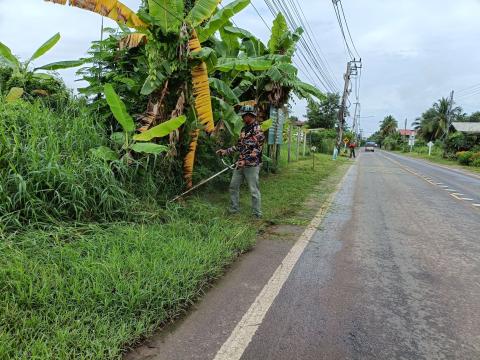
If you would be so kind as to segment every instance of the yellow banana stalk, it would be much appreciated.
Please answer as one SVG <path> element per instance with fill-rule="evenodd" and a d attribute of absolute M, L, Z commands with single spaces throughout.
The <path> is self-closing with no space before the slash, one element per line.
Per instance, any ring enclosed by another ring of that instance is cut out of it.
<path fill-rule="evenodd" d="M 197 129 L 191 132 L 191 139 L 188 152 L 184 159 L 184 178 L 186 182 L 187 188 L 191 188 L 193 184 L 192 182 L 193 174 L 193 170 L 198 139 L 200 131 L 201 130 Z"/>
<path fill-rule="evenodd" d="M 145 28 L 149 26 L 141 20 L 136 14 L 136 13 L 118 0 L 45 0 L 46 1 L 52 2 L 57 4 L 66 5 L 68 1 L 70 6 L 72 6 L 91 11 L 110 18 L 118 22 L 123 23 L 132 28 Z"/>
<path fill-rule="evenodd" d="M 206 64 L 202 61 L 199 65 L 194 66 L 191 71 L 193 86 L 193 94 L 195 98 L 195 108 L 199 121 L 204 127 L 206 132 L 209 133 L 213 132 L 215 127 L 214 124 L 211 102 L 210 88 L 208 78 L 208 73 Z M 193 30 L 192 36 L 189 42 L 189 47 L 191 52 L 199 51 L 201 50 L 201 46 L 195 30 Z"/>

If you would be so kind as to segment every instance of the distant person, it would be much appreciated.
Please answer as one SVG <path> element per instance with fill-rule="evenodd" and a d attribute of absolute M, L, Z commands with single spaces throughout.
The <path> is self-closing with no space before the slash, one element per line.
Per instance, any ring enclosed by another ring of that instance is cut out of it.
<path fill-rule="evenodd" d="M 239 197 L 240 187 L 244 179 L 246 180 L 252 197 L 252 212 L 254 217 L 261 218 L 262 214 L 261 209 L 261 195 L 259 187 L 259 176 L 262 160 L 262 150 L 265 137 L 256 118 L 257 114 L 255 108 L 251 106 L 243 106 L 240 111 L 244 124 L 237 145 L 226 149 L 217 150 L 217 154 L 221 156 L 230 155 L 238 151 L 239 155 L 231 181 L 230 186 L 230 194 L 231 200 L 230 213 L 234 214 L 240 211 Z"/>
<path fill-rule="evenodd" d="M 352 141 L 349 144 L 350 153 L 350 157 L 351 159 L 353 155 L 353 158 L 356 158 L 355 150 L 356 146 L 356 143 Z"/>

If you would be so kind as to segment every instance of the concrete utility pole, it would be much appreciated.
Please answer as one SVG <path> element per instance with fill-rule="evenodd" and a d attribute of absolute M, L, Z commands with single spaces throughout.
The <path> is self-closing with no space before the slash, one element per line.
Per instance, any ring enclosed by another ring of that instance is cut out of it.
<path fill-rule="evenodd" d="M 337 149 L 340 149 L 342 143 L 343 137 L 343 130 L 345 119 L 345 113 L 346 103 L 349 93 L 349 89 L 351 73 L 351 62 L 348 62 L 346 72 L 344 75 L 344 79 L 345 83 L 340 108 L 338 114 L 338 124 L 339 128 L 338 130 Z"/>
<path fill-rule="evenodd" d="M 361 59 L 357 60 L 353 60 L 348 62 L 346 72 L 344 75 L 344 79 L 345 83 L 340 108 L 338 114 L 338 124 L 339 128 L 338 130 L 337 149 L 340 149 L 343 139 L 343 129 L 345 122 L 346 104 L 350 90 L 350 81 L 352 75 L 356 76 L 358 73 L 358 69 L 361 69 L 362 67 Z"/>
<path fill-rule="evenodd" d="M 454 91 L 453 89 L 450 94 L 450 97 L 448 107 L 447 117 L 446 132 L 446 138 L 448 138 L 449 133 L 449 129 L 451 125 L 451 114 L 453 105 L 453 101 Z"/>

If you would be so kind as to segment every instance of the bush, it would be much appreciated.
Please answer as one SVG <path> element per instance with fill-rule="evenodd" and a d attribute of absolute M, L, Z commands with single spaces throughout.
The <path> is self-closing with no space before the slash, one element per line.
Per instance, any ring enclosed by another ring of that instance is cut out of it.
<path fill-rule="evenodd" d="M 337 133 L 336 129 L 328 129 L 326 130 L 312 132 L 308 135 L 311 136 L 311 145 L 316 146 L 318 150 L 318 152 L 328 154 L 332 154 L 336 143 Z"/>
<path fill-rule="evenodd" d="M 459 163 L 463 165 L 470 165 L 471 161 L 472 161 L 471 158 L 474 153 L 470 151 L 460 151 L 462 152 L 457 152 L 456 155 Z"/>
<path fill-rule="evenodd" d="M 402 139 L 395 136 L 387 136 L 384 140 L 382 144 L 383 148 L 386 150 L 397 150 L 399 146 L 399 143 L 401 140 Z"/>
<path fill-rule="evenodd" d="M 480 167 L 480 158 L 477 158 L 472 161 L 472 166 L 479 167 Z"/>
<path fill-rule="evenodd" d="M 466 150 L 466 140 L 464 134 L 460 132 L 455 132 L 451 134 L 450 134 L 446 140 L 445 145 L 446 152 L 449 153 L 459 152 L 461 150 Z"/>

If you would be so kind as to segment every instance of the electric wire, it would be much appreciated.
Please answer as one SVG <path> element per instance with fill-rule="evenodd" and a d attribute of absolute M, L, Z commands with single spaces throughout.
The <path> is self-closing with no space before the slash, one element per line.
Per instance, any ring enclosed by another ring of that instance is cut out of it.
<path fill-rule="evenodd" d="M 311 47 L 307 42 L 306 38 L 302 36 L 300 39 L 300 46 L 306 51 L 309 56 L 311 60 L 319 70 L 327 83 L 328 83 L 331 92 L 336 92 L 338 91 L 334 82 L 328 75 L 323 66 L 319 64 L 318 59 L 320 55 L 318 53 L 314 54 Z M 301 26 L 306 28 L 304 25 L 297 23 L 288 6 L 285 2 L 281 0 L 277 0 L 278 2 L 277 7 L 282 13 L 286 14 L 292 28 L 297 28 Z M 312 47 L 315 48 L 315 46 Z"/>
<path fill-rule="evenodd" d="M 316 56 L 315 56 L 303 37 L 302 37 L 298 44 L 298 52 L 311 67 L 318 70 L 314 72 L 318 79 L 321 77 L 321 82 L 325 89 L 330 92 L 336 92 L 336 87 L 333 81 L 329 77 L 323 68 L 319 63 Z M 295 29 L 298 27 L 296 22 L 291 13 L 288 7 L 285 7 L 286 4 L 278 2 L 274 0 L 264 0 L 267 6 L 274 17 L 279 13 L 282 13 L 285 17 L 290 26 L 290 28 Z M 306 60 L 308 56 L 310 60 Z M 319 72 L 320 76 L 316 73 Z"/>
<path fill-rule="evenodd" d="M 320 44 L 319 44 L 317 39 L 314 35 L 313 38 L 314 41 L 316 46 L 315 49 L 317 49 L 321 56 L 320 55 L 320 60 L 325 63 L 327 70 L 337 86 L 338 87 L 340 87 L 336 80 L 336 78 L 334 75 L 334 73 L 331 68 L 330 65 L 326 59 L 326 55 L 322 52 Z M 298 0 L 291 0 L 296 3 L 304 20 L 307 25 L 309 32 L 313 34 L 314 32 L 309 22 L 308 22 L 304 12 L 303 9 L 298 2 Z"/>
<path fill-rule="evenodd" d="M 361 58 L 358 51 L 357 50 L 351 34 L 345 14 L 343 7 L 343 5 L 341 1 L 339 1 L 340 5 L 340 7 L 343 17 L 347 31 L 348 34 L 352 45 L 359 59 Z"/>
<path fill-rule="evenodd" d="M 301 58 L 299 59 L 303 67 L 303 69 L 299 66 L 298 62 L 294 61 L 300 72 L 302 72 L 309 80 L 314 85 L 318 87 L 318 85 L 308 70 L 308 68 L 305 64 Z M 255 4 L 251 3 L 253 5 L 254 9 L 259 17 L 260 17 L 262 21 L 269 31 L 271 31 L 271 29 L 268 25 L 268 24 L 254 5 Z M 234 25 L 238 27 L 238 26 L 232 18 L 232 22 L 234 23 Z M 223 5 L 219 4 L 221 5 L 223 9 Z"/>
<path fill-rule="evenodd" d="M 340 11 L 338 7 L 338 4 L 339 0 L 335 2 L 333 2 L 334 6 L 334 10 L 336 15 L 337 21 L 339 25 L 344 42 L 344 45 L 346 49 L 347 55 L 350 59 L 350 60 L 354 60 L 356 58 L 355 57 L 352 52 L 348 43 L 345 33 L 342 20 L 340 15 Z"/>
<path fill-rule="evenodd" d="M 306 40 L 309 44 L 313 50 L 315 54 L 315 59 L 319 61 L 321 65 L 320 66 L 326 70 L 326 74 L 332 81 L 333 84 L 336 89 L 340 88 L 338 84 L 325 57 L 321 51 L 321 47 L 316 39 L 316 37 L 311 35 L 312 30 L 310 25 L 307 20 L 299 4 L 297 8 L 298 0 L 287 0 L 291 5 L 299 25 L 302 27 L 306 36 Z"/>
<path fill-rule="evenodd" d="M 322 84 L 325 83 L 329 85 L 324 85 L 326 91 L 335 92 L 335 88 L 331 81 L 330 81 L 321 67 L 316 61 L 316 57 L 311 53 L 310 49 L 306 43 L 303 37 L 300 39 L 298 51 L 304 58 L 309 57 L 310 61 L 307 60 L 308 63 L 313 62 L 324 80 L 322 80 Z M 298 27 L 291 14 L 288 9 L 283 8 L 282 5 L 277 3 L 273 0 L 273 6 L 270 2 L 270 0 L 265 0 L 273 16 L 275 17 L 277 13 L 281 13 L 285 16 L 287 21 L 292 29 L 296 29 Z M 303 52 L 307 53 L 302 55 L 302 51 Z"/>

